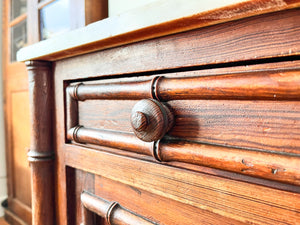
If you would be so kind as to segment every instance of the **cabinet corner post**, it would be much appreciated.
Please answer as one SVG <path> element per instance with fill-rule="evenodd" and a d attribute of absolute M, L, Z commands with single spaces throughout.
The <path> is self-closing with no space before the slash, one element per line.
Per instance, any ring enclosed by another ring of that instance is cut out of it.
<path fill-rule="evenodd" d="M 28 159 L 30 163 L 31 171 L 32 199 L 32 224 L 35 225 L 42 224 L 47 225 L 51 225 L 55 224 L 54 189 L 54 147 L 53 142 L 54 120 L 54 115 L 53 111 L 54 105 L 52 64 L 51 62 L 41 61 L 27 61 L 26 64 L 28 72 L 29 86 L 31 133 L 30 151 L 28 153 Z"/>

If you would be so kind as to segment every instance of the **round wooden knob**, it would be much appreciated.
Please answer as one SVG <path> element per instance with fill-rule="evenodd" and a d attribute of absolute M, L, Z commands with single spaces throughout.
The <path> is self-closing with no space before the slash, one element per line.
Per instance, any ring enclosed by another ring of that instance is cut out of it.
<path fill-rule="evenodd" d="M 135 134 L 138 138 L 146 142 L 150 142 L 160 140 L 170 129 L 174 123 L 174 117 L 169 108 L 164 104 L 152 99 L 144 99 L 135 104 L 132 110 L 131 117 L 131 124 Z"/>
<path fill-rule="evenodd" d="M 138 112 L 134 112 L 131 116 L 131 122 L 132 126 L 134 129 L 135 130 L 139 132 L 144 131 L 145 131 L 148 125 L 148 116 L 145 114 L 141 112 L 137 111 Z"/>

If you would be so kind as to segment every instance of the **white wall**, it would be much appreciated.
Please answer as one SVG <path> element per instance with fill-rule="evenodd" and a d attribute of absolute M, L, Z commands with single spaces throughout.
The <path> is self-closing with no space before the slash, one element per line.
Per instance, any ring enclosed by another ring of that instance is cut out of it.
<path fill-rule="evenodd" d="M 139 7 L 155 1 L 158 1 L 156 0 L 109 0 L 109 16 L 112 16 L 117 15 L 125 11 Z"/>
<path fill-rule="evenodd" d="M 4 136 L 5 134 L 4 130 L 3 105 L 3 92 L 2 71 L 2 22 L 1 20 L 0 27 L 0 203 L 6 198 L 7 192 L 6 178 L 5 149 L 5 140 Z M 1 0 L 0 9 L 0 21 L 2 17 L 2 2 Z M 4 215 L 3 209 L 0 204 L 0 217 Z"/>

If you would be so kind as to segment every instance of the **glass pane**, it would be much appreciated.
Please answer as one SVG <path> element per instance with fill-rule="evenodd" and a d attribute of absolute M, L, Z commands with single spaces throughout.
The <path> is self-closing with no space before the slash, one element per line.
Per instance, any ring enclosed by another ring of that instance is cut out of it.
<path fill-rule="evenodd" d="M 27 32 L 26 19 L 18 24 L 12 27 L 11 28 L 11 60 L 12 62 L 16 61 L 16 54 L 18 50 L 26 45 L 27 41 Z"/>
<path fill-rule="evenodd" d="M 40 36 L 41 40 L 44 40 L 54 36 L 55 35 L 60 34 L 71 29 L 70 13 L 69 0 L 56 0 L 56 1 L 46 6 L 40 10 Z"/>
<path fill-rule="evenodd" d="M 26 13 L 27 7 L 27 0 L 11 0 L 11 20 L 12 20 L 25 13 Z"/>

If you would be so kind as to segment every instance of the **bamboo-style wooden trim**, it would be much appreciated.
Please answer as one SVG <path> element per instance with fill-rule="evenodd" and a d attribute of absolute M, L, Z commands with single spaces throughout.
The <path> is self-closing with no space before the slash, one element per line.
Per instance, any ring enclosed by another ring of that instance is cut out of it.
<path fill-rule="evenodd" d="M 76 98 L 76 93 L 75 96 L 73 92 L 77 90 L 76 86 L 68 86 L 66 89 L 66 130 L 68 130 L 77 125 L 78 125 L 78 102 Z"/>
<path fill-rule="evenodd" d="M 53 162 L 54 158 L 53 133 L 53 96 L 52 71 L 52 66 L 50 62 L 36 61 L 30 61 L 26 63 L 29 79 L 29 87 L 31 122 L 31 137 L 30 150 L 28 154 L 28 159 L 30 162 L 32 179 L 31 177 L 32 189 L 32 224 L 37 225 L 41 224 L 48 225 L 54 225 L 54 167 Z"/>
<path fill-rule="evenodd" d="M 114 99 L 112 100 L 121 99 L 127 99 L 136 100 L 146 98 L 152 98 L 151 92 L 150 81 L 146 81 L 128 82 L 120 83 L 98 84 L 84 84 L 82 83 L 74 85 L 69 86 L 69 92 L 73 98 L 80 101 L 100 99 Z"/>
<path fill-rule="evenodd" d="M 116 148 L 141 154 L 152 156 L 158 161 L 164 162 L 175 161 L 216 168 L 257 177 L 299 185 L 300 183 L 300 171 L 297 165 L 300 165 L 300 161 L 298 157 L 289 155 L 280 155 L 277 153 L 254 151 L 196 143 L 185 141 L 178 141 L 170 142 L 165 140 L 154 143 L 146 143 L 136 138 L 133 134 L 87 128 L 78 125 L 78 110 L 77 101 L 101 99 L 137 99 L 148 98 L 157 99 L 161 101 L 193 99 L 249 99 L 272 100 L 299 100 L 300 92 L 300 80 L 299 71 L 295 70 L 281 72 L 259 72 L 213 76 L 204 76 L 172 78 L 158 76 L 150 80 L 135 82 L 114 83 L 104 84 L 82 84 L 70 85 L 67 89 L 68 102 L 67 111 L 67 139 L 79 143 L 84 143 Z"/>
<path fill-rule="evenodd" d="M 117 225 L 121 224 L 144 225 L 157 224 L 137 214 L 132 212 L 127 209 L 122 207 L 119 203 L 115 202 L 110 202 L 91 193 L 84 191 L 81 194 L 81 202 L 83 206 L 85 211 L 87 210 L 93 212 L 102 217 L 105 218 L 107 223 Z M 88 213 L 84 213 L 84 216 L 82 225 L 89 225 L 88 223 L 91 219 Z"/>
<path fill-rule="evenodd" d="M 153 143 L 146 143 L 136 138 L 134 134 L 111 131 L 100 130 L 81 127 L 78 127 L 68 130 L 68 139 L 76 142 L 92 144 L 120 149 L 146 155 L 150 155 L 160 162 L 182 162 L 197 165 L 205 166 L 257 177 L 293 184 L 300 185 L 300 158 L 297 156 L 277 154 L 275 153 L 241 149 L 228 147 L 191 142 L 183 140 L 172 139 L 170 140 L 166 139 Z"/>
<path fill-rule="evenodd" d="M 82 126 L 76 126 L 67 131 L 67 139 L 74 141 L 78 143 L 83 143 L 92 144 L 109 147 L 120 149 L 125 149 L 125 150 L 151 156 L 153 153 L 153 142 L 146 142 L 139 140 L 134 134 L 114 131 L 94 129 L 90 128 L 86 128 Z"/>
<path fill-rule="evenodd" d="M 157 142 L 155 150 L 155 154 L 161 162 L 171 162 L 171 161 L 188 163 L 198 165 L 211 167 L 234 172 L 272 180 L 280 181 L 293 184 L 300 185 L 300 160 L 299 156 L 295 156 L 279 154 L 268 152 L 249 150 L 220 146 L 191 142 L 183 140 L 182 141 L 174 139 L 176 140 L 164 140 Z"/>
<path fill-rule="evenodd" d="M 252 100 L 256 99 L 261 100 L 300 100 L 300 72 L 296 70 L 292 71 L 280 72 L 263 72 L 243 73 L 226 75 L 210 76 L 183 77 L 179 78 L 156 77 L 153 79 L 145 81 L 133 82 L 102 84 L 85 84 L 70 86 L 70 92 L 74 98 L 80 101 L 96 99 L 130 99 L 134 100 L 146 98 L 151 98 L 163 101 L 175 100 L 216 99 L 220 99 Z"/>

